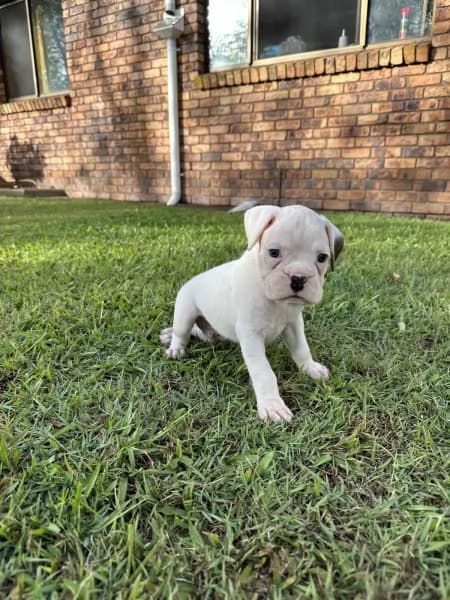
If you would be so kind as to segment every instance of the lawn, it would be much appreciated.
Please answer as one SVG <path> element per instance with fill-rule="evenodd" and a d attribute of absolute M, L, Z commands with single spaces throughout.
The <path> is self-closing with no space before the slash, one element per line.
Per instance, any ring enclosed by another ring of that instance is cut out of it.
<path fill-rule="evenodd" d="M 246 248 L 241 215 L 189 208 L 87 201 L 0 198 L 0 598 L 161 599 L 332 599 L 341 600 L 430 599 L 449 598 L 449 451 L 447 431 L 449 384 L 450 267 L 449 256 L 450 223 L 372 215 L 339 213 L 330 216 L 346 235 L 346 247 L 326 285 L 323 303 L 305 312 L 306 331 L 315 358 L 331 367 L 333 377 L 324 385 L 298 373 L 281 342 L 270 347 L 269 355 L 280 382 L 281 393 L 295 415 L 291 424 L 269 424 L 258 421 L 255 402 L 238 347 L 225 341 L 212 346 L 196 342 L 183 362 L 165 361 L 158 339 L 158 330 L 170 324 L 175 294 L 181 283 L 196 272 L 239 255 Z"/>

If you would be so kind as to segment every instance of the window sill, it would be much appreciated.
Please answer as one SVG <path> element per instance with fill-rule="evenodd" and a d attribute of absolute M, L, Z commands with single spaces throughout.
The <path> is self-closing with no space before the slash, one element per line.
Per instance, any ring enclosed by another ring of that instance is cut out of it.
<path fill-rule="evenodd" d="M 0 104 L 0 114 L 6 115 L 18 113 L 52 109 L 69 107 L 71 104 L 71 96 L 68 94 L 59 94 L 55 95 L 34 98 L 13 100 L 13 101 Z"/>
<path fill-rule="evenodd" d="M 213 72 L 196 76 L 194 83 L 196 89 L 204 90 L 225 87 L 258 83 L 273 81 L 370 70 L 387 67 L 394 67 L 429 62 L 431 55 L 431 41 L 413 43 L 408 43 L 387 47 L 370 48 L 362 51 L 356 50 L 329 56 L 273 63 L 274 64 L 231 69 L 226 71 Z"/>

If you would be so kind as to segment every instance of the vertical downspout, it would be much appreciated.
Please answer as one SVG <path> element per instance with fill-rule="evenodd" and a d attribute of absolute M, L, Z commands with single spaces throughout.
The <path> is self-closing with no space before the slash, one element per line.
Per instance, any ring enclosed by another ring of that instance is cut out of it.
<path fill-rule="evenodd" d="M 179 119 L 178 98 L 178 84 L 177 61 L 177 42 L 175 37 L 167 37 L 168 84 L 168 108 L 169 130 L 170 166 L 171 195 L 166 204 L 168 206 L 174 206 L 181 200 L 181 180 L 180 157 Z M 175 14 L 175 0 L 165 0 L 165 14 Z"/>

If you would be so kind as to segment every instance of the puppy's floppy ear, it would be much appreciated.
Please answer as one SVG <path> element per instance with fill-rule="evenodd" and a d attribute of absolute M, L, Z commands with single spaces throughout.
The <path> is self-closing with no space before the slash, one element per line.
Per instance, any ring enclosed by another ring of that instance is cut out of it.
<path fill-rule="evenodd" d="M 248 250 L 251 250 L 252 248 L 261 238 L 266 229 L 268 229 L 279 215 L 281 209 L 277 206 L 271 205 L 263 205 L 254 207 L 245 212 L 244 221 L 245 230 L 248 242 Z"/>
<path fill-rule="evenodd" d="M 325 229 L 328 237 L 330 250 L 330 254 L 331 260 L 330 259 L 331 268 L 334 269 L 335 260 L 337 259 L 344 246 L 344 237 L 340 230 L 327 219 L 324 216 L 320 217 L 324 220 L 325 224 Z"/>

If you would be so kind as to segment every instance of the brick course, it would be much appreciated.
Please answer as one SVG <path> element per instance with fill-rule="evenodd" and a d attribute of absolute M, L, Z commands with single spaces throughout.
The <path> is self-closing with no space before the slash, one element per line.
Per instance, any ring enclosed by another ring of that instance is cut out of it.
<path fill-rule="evenodd" d="M 252 196 L 267 202 L 303 202 L 317 209 L 368 210 L 430 215 L 442 218 L 450 217 L 450 8 L 448 0 L 436 0 L 436 17 L 431 40 L 355 51 L 346 50 L 332 55 L 212 73 L 205 73 L 204 3 L 190 0 L 183 3 L 186 13 L 186 33 L 179 39 L 180 117 L 184 201 L 198 204 L 233 205 Z M 140 201 L 165 201 L 170 194 L 167 111 L 166 44 L 152 32 L 162 15 L 162 3 L 155 0 L 89 0 L 64 0 L 63 5 L 70 84 L 69 94 L 7 103 L 0 70 L 0 176 L 9 179 L 33 175 L 39 185 L 64 188 L 69 195 Z"/>

